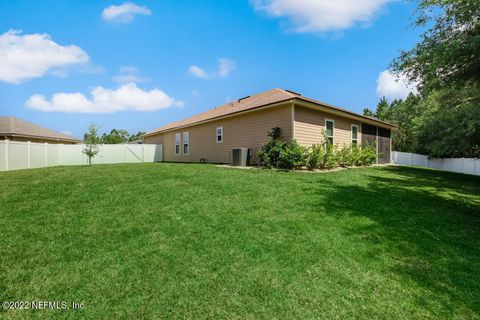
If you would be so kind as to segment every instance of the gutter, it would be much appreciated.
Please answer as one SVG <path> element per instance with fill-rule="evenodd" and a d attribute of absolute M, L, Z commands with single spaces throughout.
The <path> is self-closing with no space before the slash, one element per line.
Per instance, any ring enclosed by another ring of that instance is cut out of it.
<path fill-rule="evenodd" d="M 268 108 L 280 105 L 287 103 L 291 103 L 295 104 L 296 100 L 304 103 L 322 107 L 335 111 L 348 114 L 357 118 L 361 121 L 367 120 L 376 124 L 373 125 L 377 125 L 379 123 L 392 129 L 399 127 L 397 125 L 373 118 L 361 115 L 357 113 L 330 105 L 318 101 L 316 102 L 304 98 L 300 96 L 291 98 L 260 106 L 245 110 L 241 110 L 224 115 L 219 116 L 191 123 L 186 125 L 182 125 L 162 130 L 148 132 L 143 136 L 144 138 L 162 133 L 185 128 L 225 118 L 231 117 L 236 115 Z"/>
<path fill-rule="evenodd" d="M 70 139 L 66 138 L 59 138 L 43 136 L 30 135 L 22 134 L 4 133 L 0 133 L 0 136 L 13 137 L 20 137 L 37 139 L 41 139 L 55 141 L 59 141 L 76 142 L 80 143 L 82 141 L 74 138 Z"/>

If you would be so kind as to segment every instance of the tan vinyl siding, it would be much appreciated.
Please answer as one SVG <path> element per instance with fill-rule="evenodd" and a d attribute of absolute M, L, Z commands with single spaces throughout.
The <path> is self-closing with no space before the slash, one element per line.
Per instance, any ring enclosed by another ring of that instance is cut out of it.
<path fill-rule="evenodd" d="M 232 149 L 242 147 L 251 148 L 253 152 L 253 163 L 257 163 L 256 154 L 261 146 L 265 141 L 268 133 L 272 127 L 280 127 L 282 131 L 282 138 L 286 140 L 290 140 L 292 136 L 291 130 L 292 126 L 291 115 L 291 104 L 288 104 L 269 108 L 248 112 L 230 117 L 167 132 L 145 137 L 145 143 L 158 144 L 163 144 L 164 156 L 164 161 L 193 162 L 198 162 L 204 158 L 206 162 L 217 163 L 230 163 L 230 154 Z M 190 150 L 189 155 L 175 155 L 175 133 L 189 132 L 190 144 Z M 216 127 L 223 127 L 223 143 L 216 143 Z"/>
<path fill-rule="evenodd" d="M 325 128 L 325 119 L 329 119 L 334 120 L 334 144 L 351 144 L 351 125 L 354 124 L 358 126 L 358 144 L 361 144 L 361 123 L 356 121 L 334 115 L 329 114 L 322 111 L 296 105 L 294 119 L 295 117 L 295 138 L 300 145 L 307 147 L 323 142 L 323 137 L 322 132 Z"/>

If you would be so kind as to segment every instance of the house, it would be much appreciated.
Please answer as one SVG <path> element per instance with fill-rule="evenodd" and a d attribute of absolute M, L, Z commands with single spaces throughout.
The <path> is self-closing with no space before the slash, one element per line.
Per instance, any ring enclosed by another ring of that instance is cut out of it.
<path fill-rule="evenodd" d="M 7 139 L 13 141 L 25 141 L 56 144 L 76 144 L 81 142 L 81 141 L 65 134 L 60 133 L 14 117 L 0 117 L 0 140 L 4 140 Z"/>
<path fill-rule="evenodd" d="M 266 140 L 268 132 L 274 127 L 281 127 L 282 139 L 288 140 L 295 139 L 302 146 L 308 147 L 323 142 L 323 129 L 333 144 L 356 144 L 375 143 L 379 154 L 379 163 L 389 163 L 391 148 L 391 131 L 395 126 L 383 121 L 368 117 L 303 96 L 293 91 L 278 89 L 274 89 L 252 96 L 248 96 L 180 121 L 168 124 L 144 135 L 144 143 L 149 144 L 163 144 L 164 161 L 179 162 L 197 162 L 202 161 L 216 163 L 230 163 L 231 149 L 243 147 L 252 149 L 253 153 L 252 163 L 259 163 L 256 154 Z"/>

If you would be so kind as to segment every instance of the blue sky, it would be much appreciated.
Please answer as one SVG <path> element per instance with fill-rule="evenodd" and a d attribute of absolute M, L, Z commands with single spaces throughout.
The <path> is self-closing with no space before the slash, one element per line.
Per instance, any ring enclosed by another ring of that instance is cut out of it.
<path fill-rule="evenodd" d="M 166 123 L 184 118 L 234 99 L 264 91 L 276 87 L 293 90 L 310 97 L 358 112 L 365 107 L 374 107 L 382 94 L 392 98 L 404 96 L 413 88 L 395 80 L 385 69 L 401 49 L 409 49 L 417 42 L 419 31 L 410 28 L 411 16 L 416 4 L 408 1 L 364 0 L 360 2 L 352 0 L 265 0 L 185 1 L 167 0 L 145 1 L 14 1 L 0 0 L 0 115 L 12 115 L 80 138 L 90 123 L 98 124 L 103 132 L 116 127 L 131 132 L 152 130 Z"/>

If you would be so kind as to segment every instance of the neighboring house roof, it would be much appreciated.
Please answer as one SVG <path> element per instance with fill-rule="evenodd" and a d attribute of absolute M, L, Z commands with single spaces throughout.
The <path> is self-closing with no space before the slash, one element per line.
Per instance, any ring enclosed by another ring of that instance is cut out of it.
<path fill-rule="evenodd" d="M 76 142 L 80 142 L 80 140 L 62 133 L 57 132 L 37 125 L 14 117 L 0 117 L 0 136 L 16 136 L 28 138 L 35 138 L 39 139 L 61 141 Z"/>
<path fill-rule="evenodd" d="M 386 125 L 390 127 L 395 127 L 395 125 L 373 118 L 365 116 L 334 106 L 310 98 L 304 97 L 297 93 L 292 91 L 277 88 L 252 96 L 248 96 L 225 104 L 193 116 L 186 119 L 168 124 L 145 134 L 146 137 L 160 132 L 172 130 L 178 128 L 192 125 L 206 121 L 245 111 L 268 106 L 274 104 L 291 100 L 297 100 L 309 102 L 323 107 L 346 113 Z"/>

